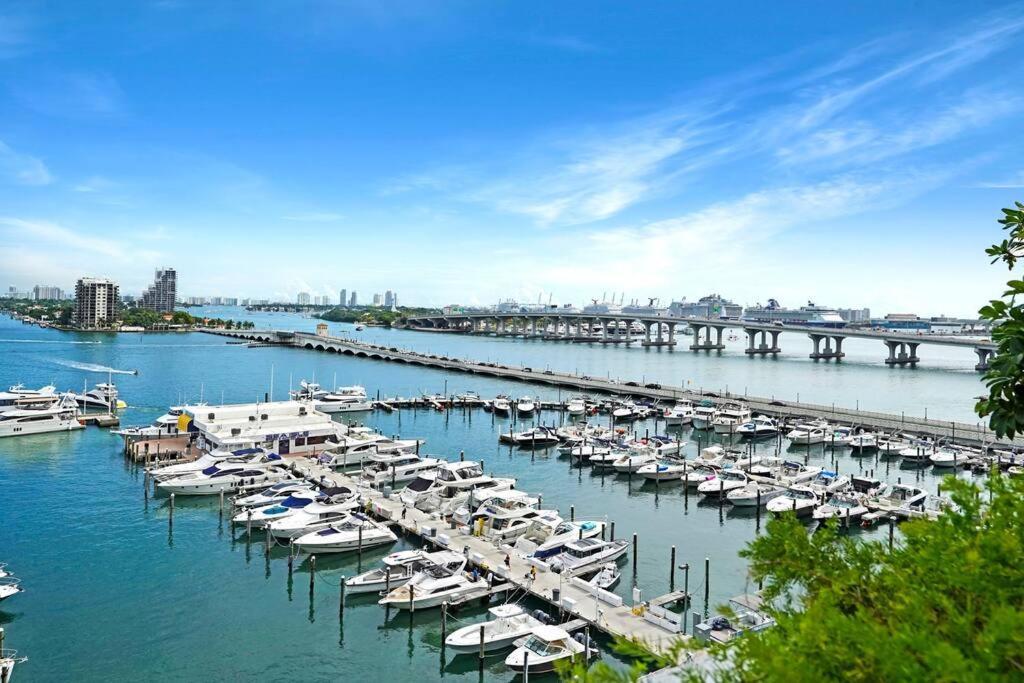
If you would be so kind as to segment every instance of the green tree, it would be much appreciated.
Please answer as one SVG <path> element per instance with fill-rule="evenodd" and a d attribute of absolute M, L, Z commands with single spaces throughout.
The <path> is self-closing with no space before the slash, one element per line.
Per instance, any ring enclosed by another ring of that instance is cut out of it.
<path fill-rule="evenodd" d="M 991 301 L 979 311 L 981 317 L 993 325 L 992 337 L 997 345 L 996 355 L 990 362 L 984 377 L 990 395 L 977 403 L 977 413 L 983 417 L 988 416 L 991 429 L 998 435 L 1011 438 L 1024 431 L 1024 304 L 1016 302 L 1016 296 L 1024 294 L 1024 279 L 1010 279 L 1002 298 Z M 1003 208 L 1003 217 L 999 221 L 1008 232 L 1007 238 L 985 250 L 994 263 L 1002 260 L 1011 271 L 1020 257 L 1024 255 L 1024 205 L 1017 201 L 1014 208 Z"/>

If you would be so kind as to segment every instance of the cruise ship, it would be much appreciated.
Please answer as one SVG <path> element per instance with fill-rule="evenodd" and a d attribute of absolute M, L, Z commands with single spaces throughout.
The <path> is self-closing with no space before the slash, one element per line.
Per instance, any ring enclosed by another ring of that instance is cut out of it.
<path fill-rule="evenodd" d="M 743 313 L 742 320 L 751 322 L 776 323 L 834 328 L 845 327 L 847 323 L 839 314 L 837 310 L 818 305 L 811 301 L 798 309 L 783 308 L 776 299 L 769 299 L 766 307 L 759 304 L 753 307 L 747 307 Z"/>
<path fill-rule="evenodd" d="M 673 301 L 669 308 L 669 315 L 685 318 L 690 317 L 740 319 L 743 312 L 743 307 L 717 294 L 713 293 L 700 298 L 697 302 L 688 302 L 685 298 L 681 301 Z"/>

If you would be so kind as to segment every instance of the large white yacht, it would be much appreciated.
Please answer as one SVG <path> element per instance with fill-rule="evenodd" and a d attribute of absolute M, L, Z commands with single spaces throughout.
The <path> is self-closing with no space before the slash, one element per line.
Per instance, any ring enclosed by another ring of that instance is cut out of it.
<path fill-rule="evenodd" d="M 397 536 L 386 526 L 357 513 L 348 516 L 344 521 L 330 525 L 326 528 L 308 533 L 295 539 L 294 543 L 300 551 L 312 554 L 345 552 L 392 543 L 397 540 Z"/>
<path fill-rule="evenodd" d="M 367 427 L 353 426 L 346 429 L 328 444 L 329 448 L 319 456 L 321 464 L 334 468 L 363 467 L 373 454 L 414 453 L 424 441 L 413 439 L 392 439 Z"/>
<path fill-rule="evenodd" d="M 254 464 L 242 464 L 222 463 L 211 466 L 201 471 L 184 474 L 158 483 L 158 489 L 168 494 L 172 493 L 180 495 L 216 495 L 222 491 L 229 492 L 247 486 L 262 484 L 269 485 L 289 477 L 289 471 L 274 460 L 266 463 Z"/>
<path fill-rule="evenodd" d="M 10 409 L 0 413 L 0 437 L 16 436 L 81 429 L 83 425 L 78 421 L 78 407 L 72 395 L 64 394 L 57 402 L 41 408 L 18 408 Z"/>
<path fill-rule="evenodd" d="M 361 472 L 360 479 L 371 487 L 396 486 L 410 481 L 425 473 L 436 469 L 443 461 L 437 458 L 422 458 L 414 453 L 399 452 L 392 454 L 383 454 L 375 453 L 368 457 L 367 464 Z"/>
<path fill-rule="evenodd" d="M 467 500 L 472 492 L 478 501 L 493 492 L 514 488 L 515 479 L 499 479 L 484 474 L 481 463 L 473 461 L 461 461 L 459 462 L 443 462 L 435 470 L 421 474 L 402 490 L 400 499 L 404 505 L 411 506 L 424 511 L 435 511 L 448 508 L 452 511 Z"/>
<path fill-rule="evenodd" d="M 727 404 L 720 409 L 717 416 L 713 421 L 713 428 L 716 434 L 729 434 L 733 433 L 742 425 L 751 420 L 752 416 L 752 412 L 747 406 L 740 404 Z"/>
<path fill-rule="evenodd" d="M 322 389 L 319 384 L 302 380 L 300 384 L 300 390 L 291 392 L 292 399 L 311 402 L 317 410 L 327 413 L 356 412 L 364 412 L 372 409 L 372 403 L 368 400 L 365 388 L 357 385 L 344 387 L 338 387 L 330 391 Z"/>
<path fill-rule="evenodd" d="M 462 572 L 468 560 L 462 554 L 451 551 L 428 552 L 424 550 L 407 550 L 393 553 L 383 558 L 383 566 L 363 573 L 346 580 L 346 590 L 351 593 L 361 593 L 389 591 L 405 584 L 417 573 L 428 567 L 439 566 L 453 573 Z"/>

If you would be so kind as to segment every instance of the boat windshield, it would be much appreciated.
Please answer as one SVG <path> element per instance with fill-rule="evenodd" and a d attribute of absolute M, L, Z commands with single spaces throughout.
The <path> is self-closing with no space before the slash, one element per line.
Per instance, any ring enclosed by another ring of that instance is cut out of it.
<path fill-rule="evenodd" d="M 565 648 L 558 642 L 550 643 L 532 635 L 523 646 L 527 649 L 538 656 L 545 657 L 551 656 L 560 652 Z"/>
<path fill-rule="evenodd" d="M 281 502 L 281 506 L 288 508 L 299 508 L 304 507 L 310 503 L 309 499 L 305 497 L 297 497 L 293 495 Z"/>
<path fill-rule="evenodd" d="M 407 490 L 415 492 L 421 492 L 427 490 L 430 486 L 432 482 L 432 479 L 424 477 L 416 477 L 406 488 Z"/>

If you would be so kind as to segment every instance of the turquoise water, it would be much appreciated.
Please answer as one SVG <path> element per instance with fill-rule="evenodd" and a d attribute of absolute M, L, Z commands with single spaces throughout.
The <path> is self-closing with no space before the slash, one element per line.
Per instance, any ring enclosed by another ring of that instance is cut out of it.
<path fill-rule="evenodd" d="M 310 599 L 308 565 L 297 565 L 290 582 L 285 551 L 275 548 L 267 559 L 260 535 L 250 544 L 219 522 L 216 501 L 178 500 L 171 525 L 166 499 L 144 498 L 141 472 L 123 462 L 119 438 L 92 427 L 77 432 L 0 440 L 0 560 L 25 582 L 26 592 L 0 604 L 0 623 L 7 631 L 7 644 L 31 659 L 16 670 L 16 681 L 87 680 L 136 677 L 152 680 L 302 678 L 306 680 L 479 680 L 475 660 L 441 655 L 438 612 L 388 616 L 370 597 L 350 597 L 343 621 L 338 616 L 339 578 L 366 568 L 390 549 L 318 562 L 314 595 Z M 202 334 L 67 335 L 0 318 L 0 383 L 55 384 L 63 390 L 106 380 L 106 369 L 139 370 L 139 375 L 113 375 L 129 407 L 123 414 L 124 424 L 148 422 L 181 400 L 252 401 L 269 391 L 273 372 L 275 397 L 284 398 L 288 383 L 315 376 L 323 384 L 358 382 L 385 395 L 474 390 L 486 396 L 501 392 L 557 397 L 556 390 L 286 348 L 248 349 Z M 711 559 L 710 597 L 713 605 L 749 588 L 737 551 L 758 532 L 755 517 L 684 495 L 680 487 L 641 484 L 640 480 L 576 469 L 552 452 L 514 451 L 497 445 L 497 434 L 508 426 L 482 411 L 371 413 L 365 421 L 386 433 L 426 438 L 428 453 L 485 460 L 489 472 L 519 477 L 520 488 L 544 494 L 545 505 L 576 508 L 577 517 L 614 519 L 619 537 L 640 534 L 636 581 L 647 597 L 668 590 L 669 545 L 677 545 L 679 561 L 701 567 L 705 556 Z M 369 329 L 358 334 L 394 345 L 603 374 L 667 378 L 692 376 L 710 387 L 749 385 L 750 391 L 853 404 L 860 397 L 862 407 L 916 406 L 926 397 L 935 407 L 961 419 L 980 386 L 967 356 L 946 357 L 944 367 L 902 371 L 880 367 L 881 350 L 871 347 L 838 368 L 795 358 L 775 361 L 737 357 L 735 350 L 711 358 L 685 352 L 651 352 Z M 841 455 L 841 471 L 879 467 L 884 477 L 920 480 L 934 490 L 933 474 Z M 311 328 L 316 321 L 274 314 L 259 320 L 283 329 Z M 497 657 L 487 659 L 486 680 L 512 680 Z M 793 457 L 824 463 L 831 457 L 818 448 L 786 451 Z M 633 564 L 624 564 L 620 595 L 629 596 Z M 703 596 L 702 567 L 691 573 L 690 588 Z M 458 615 L 465 621 L 482 617 L 477 609 Z M 539 418 L 548 423 L 560 419 L 553 413 Z M 856 531 L 866 537 L 885 533 Z"/>

